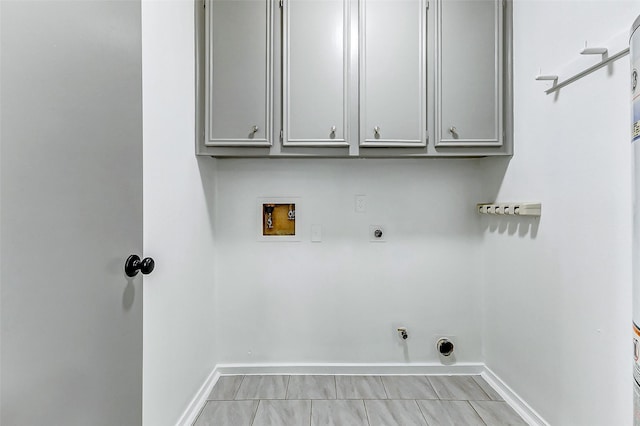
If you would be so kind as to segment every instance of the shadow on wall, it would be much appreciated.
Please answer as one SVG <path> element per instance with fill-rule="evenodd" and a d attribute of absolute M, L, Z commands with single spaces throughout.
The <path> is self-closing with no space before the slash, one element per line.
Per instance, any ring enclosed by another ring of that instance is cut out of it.
<path fill-rule="evenodd" d="M 197 158 L 198 167 L 201 179 L 203 191 L 205 197 L 210 226 L 210 230 L 213 239 L 215 236 L 214 226 L 215 216 L 214 210 L 215 208 L 215 192 L 216 178 L 215 180 L 216 159 L 209 157 L 203 157 L 201 156 Z"/>
<path fill-rule="evenodd" d="M 485 215 L 479 215 L 483 230 L 488 232 L 502 234 L 511 236 L 516 235 L 522 238 L 527 238 L 535 239 L 538 233 L 541 217 L 525 216 Z M 540 200 L 524 199 L 519 196 L 515 199 L 503 199 L 499 195 L 511 158 L 487 158 L 482 163 L 481 167 L 483 168 L 485 185 L 483 185 L 483 190 L 478 196 L 478 202 L 497 203 L 538 201 Z"/>
<path fill-rule="evenodd" d="M 508 216 L 488 216 L 482 219 L 483 229 L 493 233 L 512 235 L 517 235 L 523 238 L 528 237 L 532 239 L 535 239 L 537 235 L 541 218 L 529 216 L 528 217 Z"/>

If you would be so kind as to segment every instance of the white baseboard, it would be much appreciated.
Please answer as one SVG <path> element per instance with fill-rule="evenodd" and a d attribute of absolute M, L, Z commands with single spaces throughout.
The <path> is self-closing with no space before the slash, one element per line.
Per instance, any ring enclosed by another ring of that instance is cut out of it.
<path fill-rule="evenodd" d="M 485 367 L 481 375 L 489 385 L 493 387 L 500 396 L 531 426 L 550 426 L 547 422 L 501 379 L 489 368 Z"/>
<path fill-rule="evenodd" d="M 215 369 L 222 375 L 272 375 L 276 374 L 293 375 L 480 375 L 484 370 L 484 363 L 459 363 L 452 365 L 445 365 L 437 363 L 386 363 L 374 364 L 352 363 L 318 363 L 316 364 L 218 364 Z"/>
<path fill-rule="evenodd" d="M 195 421 L 198 415 L 204 406 L 210 393 L 220 376 L 220 373 L 214 368 L 189 404 L 176 424 L 176 426 L 191 426 Z"/>

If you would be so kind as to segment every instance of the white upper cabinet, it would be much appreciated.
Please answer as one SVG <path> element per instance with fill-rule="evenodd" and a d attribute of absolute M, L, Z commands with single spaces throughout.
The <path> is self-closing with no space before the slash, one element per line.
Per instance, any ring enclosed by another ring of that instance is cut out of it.
<path fill-rule="evenodd" d="M 348 146 L 347 136 L 349 132 L 349 102 L 349 0 L 285 0 L 283 4 L 283 146 Z"/>
<path fill-rule="evenodd" d="M 205 109 L 204 120 L 205 146 L 270 146 L 272 138 L 272 118 L 273 104 L 272 100 L 273 4 L 272 0 L 211 0 L 206 2 L 205 47 L 206 52 L 205 75 Z"/>
<path fill-rule="evenodd" d="M 367 147 L 426 146 L 426 26 L 427 2 L 422 0 L 360 0 L 360 146 Z"/>
<path fill-rule="evenodd" d="M 512 0 L 194 0 L 196 4 L 197 154 L 224 157 L 440 157 L 507 156 L 512 154 L 513 110 L 512 70 Z"/>
<path fill-rule="evenodd" d="M 500 147 L 503 142 L 503 0 L 436 0 L 437 17 L 436 22 L 436 126 L 437 130 L 436 147 Z"/>

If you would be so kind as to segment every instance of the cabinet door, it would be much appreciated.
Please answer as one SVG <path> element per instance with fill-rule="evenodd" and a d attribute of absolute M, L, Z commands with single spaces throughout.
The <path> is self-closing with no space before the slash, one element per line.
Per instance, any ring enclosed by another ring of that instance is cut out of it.
<path fill-rule="evenodd" d="M 436 38 L 437 59 L 436 68 L 436 126 L 438 130 L 436 146 L 443 147 L 502 146 L 502 43 L 503 21 L 502 0 L 437 0 Z"/>
<path fill-rule="evenodd" d="M 422 0 L 368 0 L 360 2 L 360 119 L 360 145 L 373 147 L 408 146 L 424 146 L 426 142 L 426 81 L 425 50 L 426 26 L 426 2 Z"/>
<path fill-rule="evenodd" d="M 348 112 L 349 14 L 349 0 L 285 0 L 284 5 L 284 68 L 283 81 L 284 115 L 283 119 L 284 129 L 283 145 L 288 146 L 338 146 L 347 145 L 348 123 L 347 116 Z"/>
<path fill-rule="evenodd" d="M 267 146 L 271 144 L 272 130 L 272 35 L 273 5 L 271 0 L 211 0 L 206 3 L 206 82 L 205 121 L 206 130 L 205 146 Z"/>

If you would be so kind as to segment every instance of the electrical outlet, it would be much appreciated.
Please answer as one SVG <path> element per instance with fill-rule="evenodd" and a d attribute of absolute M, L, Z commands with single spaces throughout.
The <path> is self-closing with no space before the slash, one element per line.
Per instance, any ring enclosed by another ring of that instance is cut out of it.
<path fill-rule="evenodd" d="M 356 195 L 355 198 L 355 212 L 358 213 L 365 213 L 366 211 L 367 206 L 366 199 L 366 195 Z"/>
<path fill-rule="evenodd" d="M 314 242 L 321 242 L 322 240 L 322 225 L 317 224 L 313 224 L 312 226 L 311 224 L 311 241 Z"/>

